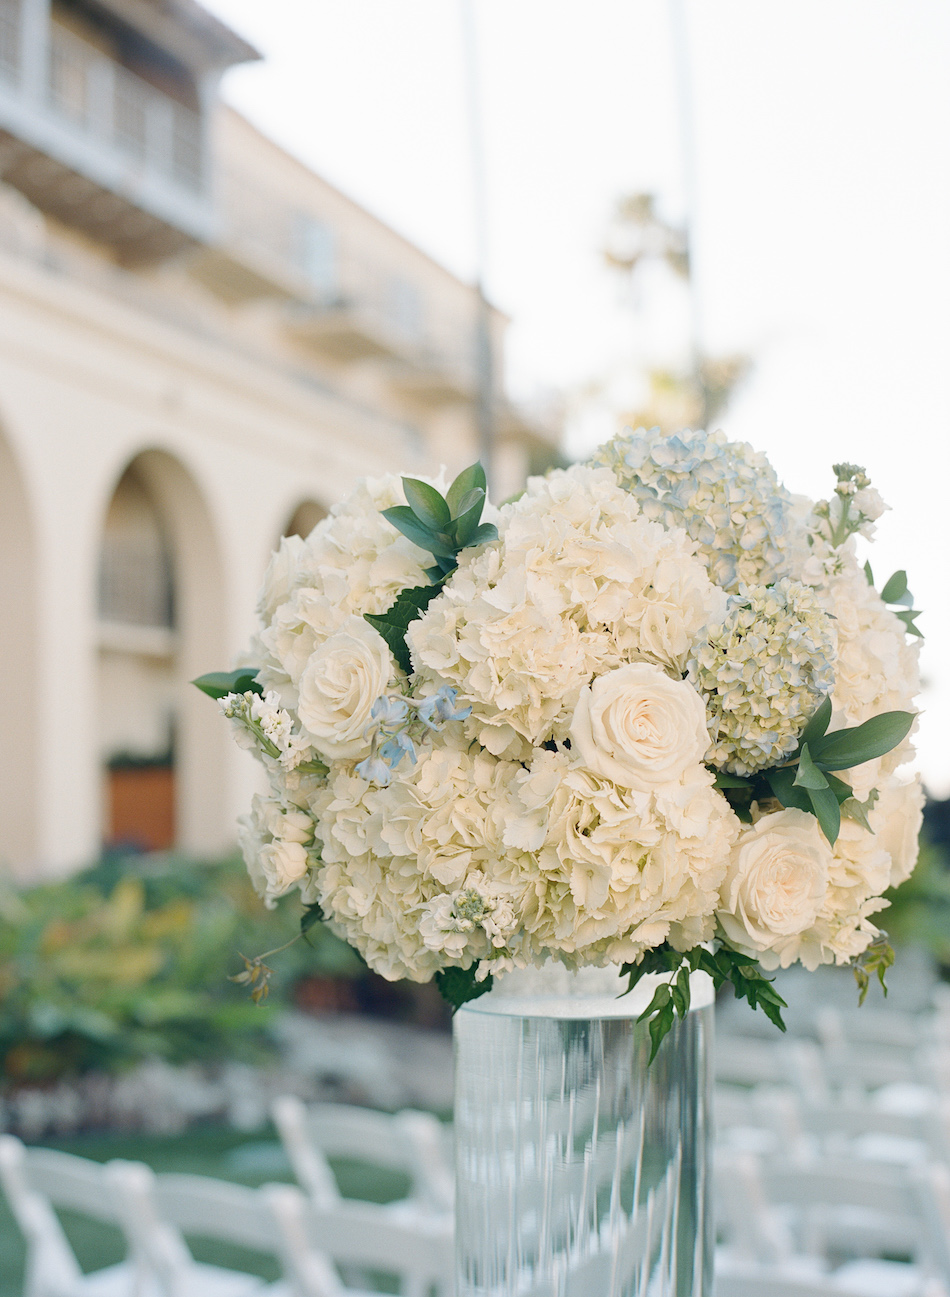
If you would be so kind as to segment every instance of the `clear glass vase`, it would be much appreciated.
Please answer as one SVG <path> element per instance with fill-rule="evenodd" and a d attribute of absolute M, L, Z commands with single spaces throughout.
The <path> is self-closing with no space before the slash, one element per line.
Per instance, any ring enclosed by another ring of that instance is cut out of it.
<path fill-rule="evenodd" d="M 455 1018 L 458 1297 L 709 1297 L 712 1291 L 711 1222 L 707 1209 L 713 994 L 705 974 L 692 976 L 692 1009 L 684 1022 L 677 1022 L 648 1068 L 650 1041 L 645 1023 L 636 1023 L 660 979 L 649 977 L 629 996 L 617 998 L 623 986 L 617 969 L 588 969 L 575 974 L 553 965 L 509 974 L 491 992 L 458 1011 Z"/>

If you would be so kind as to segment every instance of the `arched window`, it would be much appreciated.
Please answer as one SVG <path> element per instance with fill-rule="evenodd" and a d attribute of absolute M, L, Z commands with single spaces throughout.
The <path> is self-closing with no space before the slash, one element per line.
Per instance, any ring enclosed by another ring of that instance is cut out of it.
<path fill-rule="evenodd" d="M 102 541 L 99 575 L 99 618 L 101 622 L 173 629 L 175 623 L 174 584 L 170 551 L 165 536 L 161 517 L 141 476 L 132 464 L 119 481 L 107 513 Z"/>
<path fill-rule="evenodd" d="M 119 478 L 103 518 L 97 595 L 99 630 L 99 742 L 104 778 L 104 841 L 111 846 L 143 850 L 182 849 L 209 855 L 230 844 L 233 832 L 226 800 L 227 735 L 215 708 L 188 682 L 226 661 L 223 566 L 207 502 L 187 467 L 164 450 L 148 449 L 138 454 Z"/>

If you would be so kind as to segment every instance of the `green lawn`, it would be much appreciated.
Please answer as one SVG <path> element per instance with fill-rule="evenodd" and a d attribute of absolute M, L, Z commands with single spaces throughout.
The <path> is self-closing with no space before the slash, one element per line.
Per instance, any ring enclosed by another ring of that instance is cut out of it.
<path fill-rule="evenodd" d="M 207 1175 L 248 1185 L 292 1180 L 289 1166 L 272 1128 L 250 1136 L 227 1130 L 204 1129 L 173 1137 L 152 1137 L 128 1135 L 86 1137 L 60 1141 L 43 1141 L 44 1145 L 101 1161 L 117 1157 L 144 1161 L 158 1172 L 173 1171 Z M 125 1247 L 118 1231 L 66 1212 L 60 1217 L 82 1267 L 88 1271 L 122 1259 Z M 382 1202 L 405 1196 L 409 1182 L 397 1173 L 389 1173 L 357 1163 L 333 1163 L 344 1196 Z M 0 1297 L 21 1297 L 24 1253 L 22 1240 L 4 1199 L 0 1195 Z M 197 1260 L 249 1271 L 269 1280 L 278 1278 L 276 1264 L 269 1258 L 228 1245 L 197 1239 L 189 1241 Z"/>

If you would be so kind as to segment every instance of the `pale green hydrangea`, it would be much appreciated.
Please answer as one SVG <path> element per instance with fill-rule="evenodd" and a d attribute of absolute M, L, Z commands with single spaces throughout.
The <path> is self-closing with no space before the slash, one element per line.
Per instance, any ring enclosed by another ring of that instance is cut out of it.
<path fill-rule="evenodd" d="M 721 626 L 715 628 L 690 662 L 689 673 L 694 686 L 705 696 L 712 745 L 706 759 L 716 766 L 744 776 L 776 764 L 794 751 L 807 720 L 834 685 L 835 637 L 832 617 L 823 609 L 817 591 L 784 577 L 774 585 L 742 587 Z"/>
<path fill-rule="evenodd" d="M 668 527 L 681 527 L 693 539 L 714 583 L 730 591 L 742 583 L 753 584 L 789 574 L 792 566 L 785 553 L 797 530 L 792 498 L 779 481 L 767 458 L 746 443 L 728 442 L 723 433 L 689 429 L 669 436 L 657 429 L 626 431 L 599 448 L 589 463 L 610 468 L 621 485 L 637 499 L 643 515 Z"/>

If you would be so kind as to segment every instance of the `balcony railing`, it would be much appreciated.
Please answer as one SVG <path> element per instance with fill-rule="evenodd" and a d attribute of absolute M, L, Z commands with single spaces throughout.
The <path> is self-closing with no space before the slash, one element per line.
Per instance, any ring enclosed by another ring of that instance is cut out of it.
<path fill-rule="evenodd" d="M 159 173 L 194 193 L 200 192 L 202 180 L 200 115 L 148 84 L 69 31 L 53 24 L 50 31 L 48 101 L 53 111 L 76 128 L 104 144 L 115 147 L 136 162 Z"/>
<path fill-rule="evenodd" d="M 166 255 L 186 243 L 208 238 L 213 227 L 213 212 L 208 191 L 201 115 L 119 64 L 100 49 L 54 21 L 29 27 L 19 0 L 0 0 L 0 139 L 5 145 L 5 180 L 21 189 L 37 207 L 115 246 L 132 259 Z"/>

